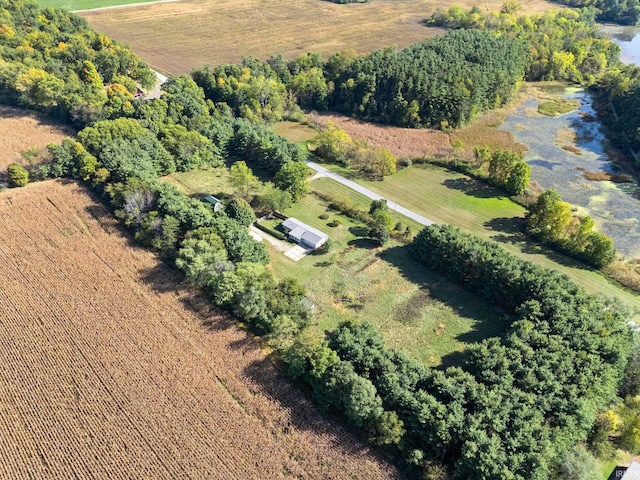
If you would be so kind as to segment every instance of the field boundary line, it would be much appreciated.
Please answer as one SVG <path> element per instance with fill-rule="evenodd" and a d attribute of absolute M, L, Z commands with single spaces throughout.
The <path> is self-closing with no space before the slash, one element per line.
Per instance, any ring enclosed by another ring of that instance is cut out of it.
<path fill-rule="evenodd" d="M 155 4 L 164 3 L 178 2 L 182 0 L 156 0 L 149 2 L 141 2 L 121 5 L 117 5 L 88 9 L 76 10 L 72 10 L 71 13 L 82 13 L 113 9 L 127 8 L 136 7 Z"/>

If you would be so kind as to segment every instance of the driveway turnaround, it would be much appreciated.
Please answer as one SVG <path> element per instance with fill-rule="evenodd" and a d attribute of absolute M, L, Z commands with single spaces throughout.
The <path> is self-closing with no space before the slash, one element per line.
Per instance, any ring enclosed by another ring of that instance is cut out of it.
<path fill-rule="evenodd" d="M 373 200 L 378 200 L 382 199 L 386 200 L 389 210 L 399 213 L 423 225 L 427 226 L 436 223 L 394 202 L 389 200 L 374 192 L 356 183 L 341 176 L 314 162 L 307 160 L 306 162 L 309 167 L 317 172 L 312 178 L 325 177 L 330 178 L 355 191 L 360 193 Z"/>
<path fill-rule="evenodd" d="M 249 233 L 255 240 L 260 241 L 265 240 L 286 256 L 296 262 L 300 260 L 305 256 L 313 251 L 313 249 L 306 249 L 299 245 L 295 245 L 282 241 L 263 231 L 257 228 L 253 225 L 249 225 Z"/>

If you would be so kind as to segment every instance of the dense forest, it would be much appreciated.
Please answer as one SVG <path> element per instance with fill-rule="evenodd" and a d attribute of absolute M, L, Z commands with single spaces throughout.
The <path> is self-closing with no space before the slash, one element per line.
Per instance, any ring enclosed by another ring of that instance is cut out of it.
<path fill-rule="evenodd" d="M 391 48 L 358 57 L 343 53 L 334 55 L 325 62 L 317 54 L 305 54 L 289 64 L 280 57 L 273 57 L 265 64 L 261 65 L 253 59 L 245 59 L 242 65 L 229 65 L 199 69 L 194 72 L 194 78 L 211 100 L 227 102 L 236 112 L 247 118 L 258 116 L 269 120 L 278 119 L 282 111 L 285 86 L 302 106 L 323 110 L 327 108 L 362 118 L 400 126 L 445 128 L 463 126 L 482 112 L 504 104 L 512 98 L 517 86 L 523 79 L 529 60 L 529 49 L 527 44 L 518 40 L 502 38 L 480 31 L 460 31 L 447 34 L 404 49 L 400 52 Z M 238 98 L 243 99 L 243 112 L 238 111 Z M 246 96 L 254 101 L 244 102 Z"/>
<path fill-rule="evenodd" d="M 589 7 L 594 8 L 597 13 L 597 19 L 601 22 L 607 22 L 618 23 L 624 25 L 637 25 L 640 21 L 640 2 L 637 0 L 556 0 L 560 3 L 573 7 Z"/>
<path fill-rule="evenodd" d="M 307 171 L 302 150 L 271 131 L 265 123 L 296 113 L 294 99 L 328 108 L 346 104 L 350 113 L 372 118 L 443 127 L 462 124 L 484 109 L 506 102 L 525 73 L 530 58 L 528 42 L 473 30 L 455 32 L 407 49 L 407 53 L 387 50 L 361 57 L 338 53 L 325 62 L 310 53 L 289 64 L 277 56 L 265 63 L 248 58 L 239 66 L 206 67 L 164 83 L 160 100 L 133 99 L 133 90 L 152 84 L 152 72 L 125 47 L 93 33 L 73 14 L 38 7 L 32 1 L 0 1 L 0 24 L 3 52 L 0 101 L 40 110 L 82 127 L 77 137 L 49 147 L 49 160 L 32 174 L 37 178 L 74 177 L 97 192 L 140 243 L 152 249 L 183 272 L 193 286 L 203 288 L 214 304 L 230 312 L 256 334 L 266 338 L 285 362 L 292 377 L 309 384 L 320 407 L 341 412 L 347 421 L 404 465 L 412 478 L 544 479 L 562 474 L 567 459 L 590 458 L 584 446 L 605 455 L 612 436 L 623 447 L 640 450 L 633 397 L 640 393 L 637 370 L 640 359 L 625 323 L 628 314 L 614 303 L 591 297 L 565 277 L 509 255 L 492 243 L 484 242 L 450 227 L 429 226 L 407 247 L 415 259 L 479 294 L 516 319 L 505 334 L 472 347 L 469 360 L 460 367 L 445 370 L 427 369 L 399 352 L 387 348 L 381 335 L 368 324 L 347 323 L 325 336 L 309 328 L 311 313 L 303 301 L 306 290 L 294 279 L 276 280 L 267 266 L 270 258 L 265 247 L 250 237 L 245 226 L 253 220 L 253 210 L 243 198 L 236 198 L 221 212 L 158 180 L 167 173 L 232 162 L 231 175 L 239 181 L 252 175 L 248 164 L 270 175 L 275 184 L 257 202 L 293 202 L 305 193 Z M 82 48 L 78 58 L 56 58 L 64 29 L 71 30 Z M 373 202 L 368 215 L 379 224 L 387 222 L 386 204 Z M 511 181 L 498 171 L 501 164 L 517 165 L 520 159 L 494 159 L 495 181 Z M 18 169 L 11 173 L 17 187 L 30 179 Z M 419 63 L 431 76 L 410 73 L 411 60 Z M 22 35 L 29 43 L 25 50 L 11 39 Z M 605 422 L 614 409 L 621 422 Z M 520 176 L 511 182 L 516 192 L 522 184 Z M 32 75 L 19 57 L 39 71 Z"/>
<path fill-rule="evenodd" d="M 90 29 L 84 19 L 62 10 L 47 8 L 42 9 L 34 2 L 20 2 L 0 0 L 0 102 L 35 109 L 80 127 L 97 120 L 116 118 L 131 112 L 133 99 L 138 87 L 149 88 L 155 85 L 155 76 L 148 66 L 123 45 Z"/>
<path fill-rule="evenodd" d="M 590 87 L 597 93 L 595 105 L 602 120 L 609 127 L 607 134 L 614 144 L 624 149 L 629 148 L 636 150 L 640 147 L 640 138 L 638 134 L 640 119 L 634 106 L 640 102 L 640 69 L 635 66 L 623 66 L 619 60 L 619 47 L 600 33 L 592 9 L 549 11 L 542 15 L 518 15 L 513 11 L 505 7 L 499 12 L 483 12 L 475 7 L 469 10 L 454 6 L 446 10 L 438 10 L 425 22 L 429 25 L 440 26 L 456 29 L 487 29 L 498 32 L 502 35 L 519 38 L 531 43 L 532 61 L 527 71 L 527 80 L 563 80 L 580 83 Z"/>
<path fill-rule="evenodd" d="M 483 12 L 476 6 L 467 11 L 455 5 L 446 10 L 438 10 L 426 21 L 427 25 L 440 26 L 454 29 L 473 30 L 477 29 L 493 31 L 500 35 L 520 39 L 530 44 L 531 60 L 526 71 L 526 79 L 530 81 L 549 80 L 561 80 L 589 85 L 593 83 L 603 75 L 609 66 L 618 64 L 619 48 L 614 42 L 601 35 L 592 10 L 584 9 L 576 11 L 568 9 L 552 10 L 540 15 L 519 15 L 514 11 L 505 7 L 499 12 Z"/>

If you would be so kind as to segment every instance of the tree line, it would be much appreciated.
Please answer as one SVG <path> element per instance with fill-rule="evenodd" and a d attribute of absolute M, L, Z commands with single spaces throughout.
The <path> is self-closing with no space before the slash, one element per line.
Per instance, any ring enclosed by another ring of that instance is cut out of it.
<path fill-rule="evenodd" d="M 84 19 L 63 10 L 41 7 L 34 1 L 20 1 L 0 0 L 0 102 L 41 111 L 63 121 L 82 127 L 94 121 L 111 118 L 116 118 L 133 110 L 134 97 L 139 85 L 143 88 L 151 88 L 155 83 L 155 74 L 129 48 L 112 39 L 90 29 Z"/>
<path fill-rule="evenodd" d="M 294 61 L 287 62 L 280 56 L 274 56 L 264 63 L 248 58 L 240 65 L 224 65 L 213 68 L 207 67 L 194 71 L 194 78 L 211 100 L 227 102 L 236 112 L 246 118 L 261 117 L 268 120 L 278 120 L 287 104 L 287 94 L 292 95 L 301 106 L 321 110 L 330 109 L 365 119 L 394 125 L 412 127 L 456 128 L 469 122 L 482 112 L 504 104 L 512 98 L 518 84 L 522 80 L 529 61 L 529 48 L 527 44 L 516 39 L 510 39 L 479 31 L 459 31 L 446 34 L 409 47 L 401 51 L 390 48 L 362 56 L 356 56 L 346 52 L 335 54 L 325 62 L 318 53 L 304 54 Z M 244 106 L 238 107 L 238 99 L 242 99 Z"/>
<path fill-rule="evenodd" d="M 601 22 L 609 22 L 618 23 L 624 25 L 637 25 L 640 21 L 640 2 L 637 0 L 597 0 L 593 1 L 589 0 L 558 0 L 558 2 L 569 6 L 578 8 L 587 7 L 591 8 L 595 10 L 597 20 Z"/>
<path fill-rule="evenodd" d="M 607 128 L 605 131 L 608 139 L 617 147 L 625 151 L 631 151 L 636 179 L 640 177 L 640 160 L 638 160 L 637 153 L 640 149 L 640 67 L 634 65 L 620 66 L 610 69 L 607 73 L 594 87 L 596 95 L 594 105 L 599 117 Z"/>
<path fill-rule="evenodd" d="M 620 49 L 615 43 L 601 34 L 595 19 L 593 10 L 587 9 L 574 10 L 566 9 L 550 10 L 541 15 L 535 14 L 523 15 L 517 14 L 518 6 L 513 6 L 512 2 L 505 2 L 500 12 L 485 12 L 476 6 L 466 10 L 458 6 L 453 6 L 446 10 L 440 9 L 435 12 L 425 21 L 426 25 L 466 30 L 488 30 L 510 38 L 518 39 L 530 45 L 531 58 L 526 68 L 526 79 L 530 81 L 549 80 L 563 80 L 587 85 L 591 85 L 606 72 L 608 67 L 617 65 Z"/>

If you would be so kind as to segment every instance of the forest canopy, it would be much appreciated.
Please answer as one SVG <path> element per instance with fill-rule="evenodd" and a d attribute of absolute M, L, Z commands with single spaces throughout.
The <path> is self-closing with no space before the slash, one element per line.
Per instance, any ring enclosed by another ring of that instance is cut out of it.
<path fill-rule="evenodd" d="M 69 121 L 80 127 L 97 120 L 116 118 L 133 110 L 132 103 L 138 87 L 149 88 L 155 84 L 155 76 L 148 66 L 126 46 L 89 28 L 85 20 L 64 10 L 40 7 L 37 3 L 29 0 L 21 1 L 0 0 L 0 102 L 41 111 L 64 121 Z"/>
<path fill-rule="evenodd" d="M 609 22 L 618 23 L 624 25 L 637 25 L 640 21 L 640 2 L 637 0 L 556 0 L 560 3 L 573 7 L 591 7 L 595 9 L 597 13 L 597 20 L 601 22 Z"/>

